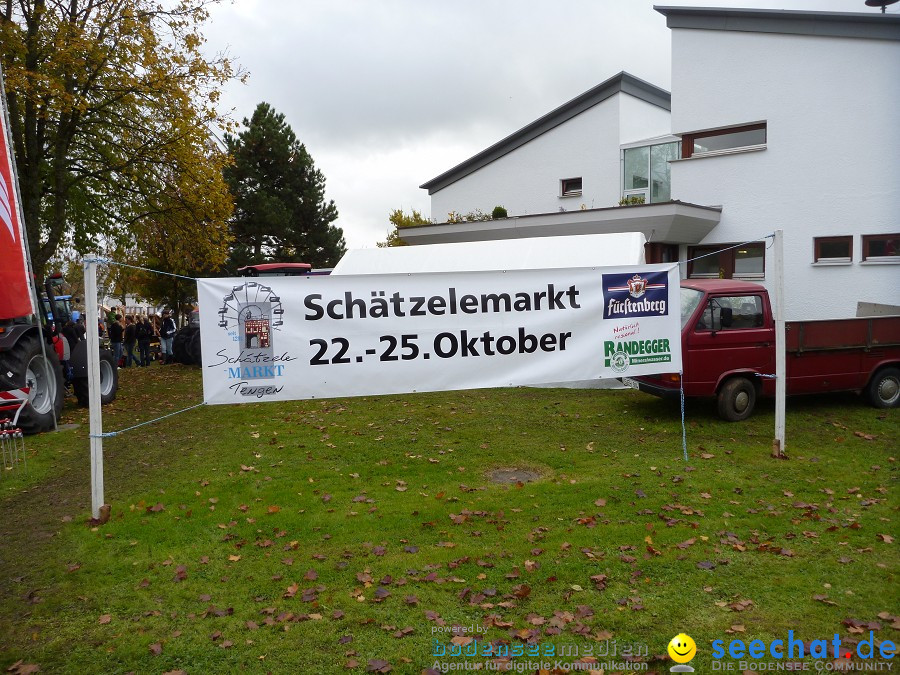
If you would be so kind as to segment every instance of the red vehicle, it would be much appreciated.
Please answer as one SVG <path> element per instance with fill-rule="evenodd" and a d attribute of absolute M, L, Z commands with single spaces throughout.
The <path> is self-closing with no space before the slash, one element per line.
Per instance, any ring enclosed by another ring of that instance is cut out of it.
<path fill-rule="evenodd" d="M 624 384 L 661 397 L 678 397 L 681 384 L 687 397 L 716 397 L 719 416 L 728 421 L 740 421 L 752 415 L 758 396 L 773 396 L 775 392 L 775 374 L 775 324 L 767 291 L 762 285 L 731 280 L 684 280 L 681 284 L 683 375 L 677 373 L 621 379 Z M 864 392 L 874 407 L 893 408 L 900 406 L 900 315 L 832 320 L 786 322 L 786 390 L 788 395 L 844 391 Z"/>

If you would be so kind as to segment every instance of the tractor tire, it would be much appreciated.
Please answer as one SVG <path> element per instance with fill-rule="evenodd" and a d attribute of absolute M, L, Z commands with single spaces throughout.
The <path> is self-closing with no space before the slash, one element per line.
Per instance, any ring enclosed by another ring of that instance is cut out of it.
<path fill-rule="evenodd" d="M 7 351 L 0 353 L 0 388 L 7 389 L 30 388 L 29 401 L 19 416 L 18 425 L 25 434 L 34 434 L 54 429 L 54 420 L 58 420 L 62 412 L 64 399 L 64 382 L 62 368 L 52 345 L 45 345 L 46 349 L 42 352 L 41 337 L 37 332 L 23 334 L 13 347 Z"/>
<path fill-rule="evenodd" d="M 202 354 L 201 335 L 198 328 L 192 337 L 190 342 L 188 352 L 192 360 L 193 364 L 198 366 L 202 365 Z"/>
<path fill-rule="evenodd" d="M 895 408 L 900 406 L 900 369 L 893 367 L 888 367 L 880 370 L 873 376 L 867 387 L 866 391 L 870 404 L 877 408 Z"/>
<path fill-rule="evenodd" d="M 173 355 L 175 360 L 180 363 L 186 365 L 192 365 L 194 362 L 191 350 L 191 342 L 195 334 L 199 332 L 198 328 L 191 326 L 185 326 L 178 331 L 173 341 Z"/>
<path fill-rule="evenodd" d="M 113 353 L 108 350 L 100 349 L 100 383 L 101 405 L 106 405 L 112 402 L 116 397 L 118 386 L 118 372 Z M 87 376 L 72 379 L 73 389 L 79 404 L 84 407 L 89 407 L 89 388 Z"/>
<path fill-rule="evenodd" d="M 720 418 L 732 422 L 742 421 L 750 417 L 754 409 L 757 396 L 756 388 L 751 381 L 743 377 L 734 377 L 726 382 L 720 390 L 717 397 L 718 411 Z"/>

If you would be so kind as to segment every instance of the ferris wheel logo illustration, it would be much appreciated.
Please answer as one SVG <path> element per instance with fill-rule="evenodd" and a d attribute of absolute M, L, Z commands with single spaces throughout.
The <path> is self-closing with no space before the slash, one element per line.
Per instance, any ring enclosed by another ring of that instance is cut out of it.
<path fill-rule="evenodd" d="M 273 292 L 272 287 L 253 281 L 234 287 L 230 293 L 223 298 L 223 304 L 218 311 L 218 326 L 226 331 L 239 345 L 238 351 L 242 354 L 247 354 L 256 361 L 268 361 L 273 354 L 274 344 L 274 332 L 281 330 L 284 312 L 280 298 Z M 264 379 L 266 375 L 257 375 L 256 379 Z M 255 377 L 247 373 L 245 377 Z"/>

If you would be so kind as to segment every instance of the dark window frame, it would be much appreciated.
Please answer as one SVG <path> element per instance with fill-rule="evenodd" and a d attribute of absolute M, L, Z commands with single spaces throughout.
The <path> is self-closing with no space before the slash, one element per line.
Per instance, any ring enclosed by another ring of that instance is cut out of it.
<path fill-rule="evenodd" d="M 900 241 L 900 233 L 887 233 L 883 234 L 862 235 L 862 262 L 870 261 L 873 257 L 879 262 L 896 262 L 900 263 L 900 252 L 898 252 L 897 241 Z M 873 240 L 894 240 L 894 247 L 895 253 L 887 256 L 878 255 L 874 256 L 870 254 L 870 245 Z"/>
<path fill-rule="evenodd" d="M 766 130 L 766 143 L 767 141 L 767 122 L 739 125 L 708 131 L 701 131 L 682 134 L 682 159 L 690 159 L 693 155 L 693 149 L 695 140 L 699 139 L 755 130 Z M 736 146 L 734 150 L 747 147 L 755 147 L 753 146 Z"/>
<path fill-rule="evenodd" d="M 687 278 L 716 278 L 731 279 L 735 278 L 736 246 L 727 244 L 718 244 L 716 245 L 688 246 L 687 254 L 688 263 Z M 695 275 L 695 263 L 693 259 L 703 255 L 717 252 L 718 256 L 719 275 L 715 277 Z M 753 242 L 744 245 L 748 248 L 752 247 L 761 249 L 762 268 L 761 277 L 754 276 L 749 278 L 765 278 L 766 265 L 765 254 L 765 244 L 760 242 Z M 748 278 L 746 275 L 740 275 L 736 278 Z M 732 246 L 729 248 L 721 248 Z"/>
<path fill-rule="evenodd" d="M 852 262 L 853 258 L 853 235 L 841 235 L 839 236 L 832 236 L 814 237 L 814 263 L 831 261 L 836 262 Z M 831 257 L 823 256 L 821 252 L 822 245 L 829 243 L 846 243 L 848 247 L 848 256 Z"/>
<path fill-rule="evenodd" d="M 647 264 L 678 262 L 679 258 L 679 248 L 678 244 L 673 244 L 653 242 L 649 242 L 645 244 L 645 260 Z"/>
<path fill-rule="evenodd" d="M 580 196 L 583 192 L 583 177 L 575 177 L 571 178 L 560 179 L 560 197 Z M 577 189 L 573 186 L 577 182 Z"/>

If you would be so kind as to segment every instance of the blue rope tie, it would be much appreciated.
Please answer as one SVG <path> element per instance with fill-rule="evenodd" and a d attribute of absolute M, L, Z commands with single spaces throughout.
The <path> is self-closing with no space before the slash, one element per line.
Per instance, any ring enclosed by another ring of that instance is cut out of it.
<path fill-rule="evenodd" d="M 757 377 L 769 379 L 777 379 L 777 375 L 772 374 L 768 374 L 754 373 Z"/>
<path fill-rule="evenodd" d="M 90 438 L 97 438 L 114 437 L 118 435 L 138 428 L 143 426 L 148 425 L 175 415 L 206 405 L 206 401 L 200 403 L 151 420 L 146 421 L 118 431 L 99 433 L 101 434 L 90 434 Z"/>

